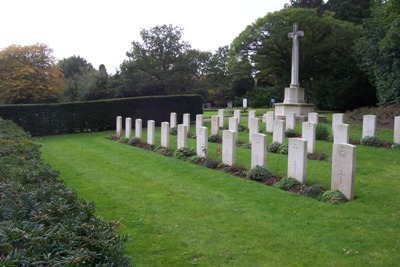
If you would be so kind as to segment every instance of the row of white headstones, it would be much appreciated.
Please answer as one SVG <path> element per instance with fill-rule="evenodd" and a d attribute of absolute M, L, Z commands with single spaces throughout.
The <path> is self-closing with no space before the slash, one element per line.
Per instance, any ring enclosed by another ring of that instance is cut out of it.
<path fill-rule="evenodd" d="M 333 142 L 331 188 L 339 190 L 350 200 L 354 199 L 354 186 L 356 158 L 356 146 L 349 144 L 349 125 L 343 123 L 344 114 L 333 114 L 332 120 Z M 289 138 L 288 149 L 288 167 L 287 176 L 297 179 L 302 184 L 306 184 L 306 177 L 307 153 L 315 153 L 316 127 L 319 121 L 319 113 L 309 113 L 307 122 L 302 122 L 302 138 Z M 251 167 L 261 166 L 265 168 L 267 161 L 267 135 L 260 133 L 260 119 L 256 117 L 256 111 L 250 109 L 248 118 L 249 140 L 251 144 Z M 235 164 L 236 147 L 241 116 L 241 110 L 235 110 L 233 116 L 228 118 L 228 129 L 222 131 L 222 162 L 231 166 Z M 170 122 L 161 122 L 161 146 L 169 148 L 169 129 L 177 126 L 177 148 L 179 149 L 187 146 L 187 137 L 190 132 L 190 113 L 183 114 L 183 124 L 177 124 L 177 113 L 170 113 Z M 296 123 L 295 113 L 286 116 L 286 121 L 275 119 L 274 111 L 270 111 L 263 115 L 262 121 L 266 123 L 266 131 L 273 134 L 273 142 L 284 143 L 286 129 L 295 129 Z M 208 128 L 203 126 L 203 115 L 199 114 L 196 117 L 196 152 L 199 157 L 206 157 L 208 148 Z M 370 136 L 375 136 L 376 128 L 376 115 L 365 115 L 363 123 L 363 137 Z M 211 116 L 211 135 L 218 135 L 220 130 L 224 128 L 225 110 L 220 109 L 217 116 Z M 155 146 L 155 120 L 147 120 L 147 143 Z M 125 138 L 132 138 L 132 118 L 125 118 Z M 142 119 L 135 119 L 135 137 L 142 139 Z M 400 115 L 395 120 L 395 142 L 400 143 Z M 122 116 L 117 116 L 116 131 L 117 137 L 122 137 Z"/>

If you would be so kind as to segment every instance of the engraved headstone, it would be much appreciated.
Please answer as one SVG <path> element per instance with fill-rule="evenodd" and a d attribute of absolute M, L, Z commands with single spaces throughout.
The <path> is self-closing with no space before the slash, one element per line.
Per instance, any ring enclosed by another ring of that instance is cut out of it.
<path fill-rule="evenodd" d="M 277 142 L 281 144 L 283 144 L 285 139 L 285 121 L 281 120 L 275 120 L 274 123 L 273 140 L 273 142 Z"/>
<path fill-rule="evenodd" d="M 161 146 L 168 148 L 169 146 L 169 122 L 162 122 L 161 125 Z"/>
<path fill-rule="evenodd" d="M 232 131 L 228 130 L 224 130 L 223 132 L 222 145 L 222 163 L 226 164 L 230 166 L 234 165 L 235 163 L 236 144 L 235 143 L 235 133 Z"/>
<path fill-rule="evenodd" d="M 170 114 L 170 127 L 172 128 L 176 128 L 177 126 L 177 113 L 173 112 L 171 113 Z"/>
<path fill-rule="evenodd" d="M 251 160 L 251 168 L 253 168 L 257 166 L 265 167 L 266 165 L 267 152 L 266 139 L 267 135 L 259 133 L 254 133 L 252 136 Z"/>
<path fill-rule="evenodd" d="M 218 109 L 219 125 L 219 126 L 222 130 L 224 127 L 224 109 Z"/>
<path fill-rule="evenodd" d="M 201 127 L 203 127 L 203 115 L 201 114 L 197 114 L 196 117 L 196 134 L 197 136 L 198 132 L 197 130 Z"/>
<path fill-rule="evenodd" d="M 121 138 L 122 132 L 122 116 L 117 116 L 116 119 L 116 136 L 117 138 Z"/>
<path fill-rule="evenodd" d="M 258 118 L 250 118 L 248 119 L 249 125 L 249 140 L 250 144 L 252 140 L 252 135 L 255 133 L 259 133 L 260 131 L 260 123 Z"/>
<path fill-rule="evenodd" d="M 312 113 L 308 113 L 308 122 L 312 122 L 316 124 L 320 123 L 319 122 L 319 114 L 315 112 L 310 112 Z"/>
<path fill-rule="evenodd" d="M 344 114 L 340 113 L 336 113 L 332 115 L 332 132 L 334 135 L 334 130 L 336 125 L 339 124 L 343 124 L 344 118 Z"/>
<path fill-rule="evenodd" d="M 334 138 L 333 143 L 336 144 L 344 143 L 347 144 L 349 143 L 349 125 L 347 124 L 343 124 L 343 123 L 341 124 L 336 124 L 333 132 L 333 136 Z"/>
<path fill-rule="evenodd" d="M 295 114 L 294 112 L 291 112 L 286 115 L 286 130 L 291 129 L 291 130 L 295 130 L 296 123 L 296 119 Z"/>
<path fill-rule="evenodd" d="M 197 156 L 201 157 L 205 157 L 207 156 L 208 144 L 208 129 L 205 127 L 199 127 L 197 131 L 196 141 L 196 148 Z"/>
<path fill-rule="evenodd" d="M 211 119 L 211 135 L 218 135 L 219 133 L 219 116 L 212 116 Z"/>
<path fill-rule="evenodd" d="M 394 120 L 394 143 L 396 144 L 400 144 L 400 116 L 396 116 Z"/>
<path fill-rule="evenodd" d="M 307 140 L 307 152 L 310 153 L 314 153 L 315 151 L 316 133 L 316 123 L 310 122 L 303 122 L 302 125 L 302 139 Z"/>
<path fill-rule="evenodd" d="M 332 165 L 332 170 L 331 189 L 333 190 L 337 189 L 337 190 L 341 191 L 348 200 L 354 200 L 354 183 L 355 179 L 356 159 L 356 146 L 348 144 L 333 144 Z"/>
<path fill-rule="evenodd" d="M 187 146 L 187 126 L 183 124 L 178 124 L 177 137 L 177 148 L 179 149 Z"/>
<path fill-rule="evenodd" d="M 128 117 L 125 120 L 125 138 L 130 139 L 132 134 L 132 119 Z"/>
<path fill-rule="evenodd" d="M 151 145 L 154 145 L 155 143 L 155 121 L 153 120 L 148 120 L 147 123 L 147 143 Z"/>
<path fill-rule="evenodd" d="M 142 139 L 142 120 L 140 119 L 136 119 L 135 122 L 135 137 L 141 139 Z"/>
<path fill-rule="evenodd" d="M 234 117 L 238 118 L 238 124 L 240 124 L 241 116 L 241 110 L 234 110 Z"/>
<path fill-rule="evenodd" d="M 275 112 L 273 111 L 268 111 L 266 114 L 266 132 L 271 133 L 273 133 L 274 129 Z"/>
<path fill-rule="evenodd" d="M 374 115 L 364 115 L 363 118 L 363 125 L 362 134 L 362 138 L 367 137 L 367 136 L 374 137 L 376 132 L 376 116 Z"/>
<path fill-rule="evenodd" d="M 187 134 L 190 134 L 190 114 L 188 113 L 184 113 L 183 116 L 183 123 L 186 127 Z"/>
<path fill-rule="evenodd" d="M 307 153 L 307 140 L 299 138 L 289 138 L 288 157 L 288 170 L 287 177 L 295 178 L 297 180 L 302 184 L 306 184 L 306 175 Z"/>
<path fill-rule="evenodd" d="M 235 131 L 235 143 L 237 143 L 238 139 L 238 133 L 239 129 L 238 118 L 234 117 L 230 117 L 229 120 L 229 130 L 233 131 L 234 133 Z"/>

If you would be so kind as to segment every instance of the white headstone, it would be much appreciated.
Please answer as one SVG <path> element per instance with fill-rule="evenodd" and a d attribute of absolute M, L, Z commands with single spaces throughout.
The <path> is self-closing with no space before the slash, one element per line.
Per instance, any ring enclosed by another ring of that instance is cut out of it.
<path fill-rule="evenodd" d="M 248 118 L 256 118 L 256 110 L 248 110 Z"/>
<path fill-rule="evenodd" d="M 177 148 L 179 149 L 187 146 L 187 126 L 183 124 L 178 124 L 177 137 Z"/>
<path fill-rule="evenodd" d="M 177 113 L 173 112 L 171 113 L 170 114 L 170 127 L 172 128 L 176 128 L 177 126 Z"/>
<path fill-rule="evenodd" d="M 167 122 L 162 122 L 161 125 L 161 146 L 168 148 L 169 146 L 169 123 Z"/>
<path fill-rule="evenodd" d="M 147 143 L 151 145 L 154 145 L 155 143 L 155 121 L 153 120 L 148 120 L 147 123 Z"/>
<path fill-rule="evenodd" d="M 218 135 L 219 133 L 219 116 L 212 116 L 211 119 L 211 135 Z"/>
<path fill-rule="evenodd" d="M 344 118 L 344 114 L 340 113 L 336 113 L 332 115 L 332 134 L 334 134 L 334 130 L 336 125 L 339 124 L 343 124 Z"/>
<path fill-rule="evenodd" d="M 354 183 L 355 179 L 356 159 L 356 146 L 348 144 L 333 144 L 332 165 L 332 170 L 331 189 L 334 190 L 336 189 L 342 192 L 348 200 L 354 200 Z"/>
<path fill-rule="evenodd" d="M 267 114 L 263 114 L 262 117 L 262 122 L 265 123 L 266 123 L 267 119 Z"/>
<path fill-rule="evenodd" d="M 142 139 L 142 120 L 140 119 L 136 119 L 135 122 L 135 137 L 141 139 Z"/>
<path fill-rule="evenodd" d="M 274 111 L 273 111 L 268 111 L 266 114 L 266 132 L 271 133 L 275 132 L 274 131 L 274 127 L 275 113 Z"/>
<path fill-rule="evenodd" d="M 319 122 L 319 114 L 315 112 L 310 112 L 312 113 L 308 113 L 308 122 L 312 122 L 316 124 L 320 123 Z"/>
<path fill-rule="evenodd" d="M 228 101 L 227 106 L 227 107 L 231 109 L 232 107 L 233 109 L 233 102 L 232 101 Z"/>
<path fill-rule="evenodd" d="M 266 139 L 267 135 L 259 133 L 256 133 L 252 135 L 251 162 L 251 168 L 253 168 L 257 166 L 265 167 L 266 165 L 267 152 Z"/>
<path fill-rule="evenodd" d="M 286 130 L 290 129 L 295 130 L 296 123 L 296 119 L 295 114 L 294 112 L 291 112 L 286 115 Z"/>
<path fill-rule="evenodd" d="M 116 134 L 117 138 L 121 138 L 122 134 L 122 116 L 117 116 L 116 119 Z"/>
<path fill-rule="evenodd" d="M 247 100 L 248 99 L 243 99 L 243 108 L 247 108 L 248 105 Z"/>
<path fill-rule="evenodd" d="M 307 153 L 307 141 L 303 139 L 299 138 L 289 138 L 288 159 L 288 172 L 287 176 L 293 178 L 297 180 L 302 184 L 306 184 L 306 175 Z"/>
<path fill-rule="evenodd" d="M 396 144 L 400 144 L 400 116 L 396 116 L 394 120 L 394 143 Z"/>
<path fill-rule="evenodd" d="M 251 116 L 248 120 L 249 126 L 249 140 L 250 144 L 252 140 L 252 135 L 260 132 L 260 123 L 258 118 L 251 118 Z"/>
<path fill-rule="evenodd" d="M 333 143 L 336 144 L 342 144 L 340 143 L 348 144 L 349 142 L 349 125 L 347 124 L 343 124 L 336 124 L 333 133 Z"/>
<path fill-rule="evenodd" d="M 230 117 L 229 120 L 229 130 L 233 131 L 234 133 L 235 131 L 235 143 L 237 143 L 238 139 L 238 133 L 239 129 L 238 120 L 236 117 Z"/>
<path fill-rule="evenodd" d="M 316 132 L 316 123 L 312 122 L 303 122 L 302 125 L 302 139 L 307 140 L 307 152 L 309 153 L 313 153 L 315 152 Z"/>
<path fill-rule="evenodd" d="M 196 134 L 197 136 L 198 132 L 197 130 L 201 127 L 203 127 L 203 115 L 201 114 L 197 114 L 196 117 Z"/>
<path fill-rule="evenodd" d="M 376 116 L 374 115 L 364 115 L 363 118 L 363 123 L 362 138 L 367 137 L 367 136 L 374 137 L 376 132 Z"/>
<path fill-rule="evenodd" d="M 188 113 L 184 113 L 183 116 L 183 124 L 186 126 L 187 134 L 190 134 L 190 114 Z"/>
<path fill-rule="evenodd" d="M 128 117 L 125 120 L 125 138 L 130 139 L 132 134 L 132 119 Z"/>
<path fill-rule="evenodd" d="M 238 124 L 240 124 L 241 116 L 241 110 L 234 110 L 234 117 L 238 118 Z"/>
<path fill-rule="evenodd" d="M 197 156 L 201 157 L 205 157 L 207 156 L 208 144 L 208 129 L 205 127 L 199 127 L 197 131 L 196 140 L 197 152 Z"/>
<path fill-rule="evenodd" d="M 275 120 L 274 123 L 273 140 L 273 142 L 277 142 L 281 144 L 283 144 L 285 139 L 285 121 L 281 120 Z"/>
<path fill-rule="evenodd" d="M 226 164 L 231 166 L 235 164 L 235 156 L 236 150 L 235 137 L 235 133 L 229 130 L 224 130 L 223 132 L 222 145 L 222 163 Z"/>
<path fill-rule="evenodd" d="M 219 126 L 222 130 L 224 127 L 224 109 L 218 109 L 219 125 Z"/>

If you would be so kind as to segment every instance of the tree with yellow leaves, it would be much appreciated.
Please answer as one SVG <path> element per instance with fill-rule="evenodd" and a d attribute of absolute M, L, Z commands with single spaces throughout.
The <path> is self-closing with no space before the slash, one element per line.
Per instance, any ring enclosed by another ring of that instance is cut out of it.
<path fill-rule="evenodd" d="M 22 46 L 12 45 L 0 51 L 0 103 L 6 104 L 23 103 L 34 103 L 48 101 L 56 98 L 61 92 L 61 87 L 63 84 L 63 73 L 61 69 L 56 63 L 55 58 L 51 55 L 53 51 L 44 44 L 38 44 L 29 46 Z"/>

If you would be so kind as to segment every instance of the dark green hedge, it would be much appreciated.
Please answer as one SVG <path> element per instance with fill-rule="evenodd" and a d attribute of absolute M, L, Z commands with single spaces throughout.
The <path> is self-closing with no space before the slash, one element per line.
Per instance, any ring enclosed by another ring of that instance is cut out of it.
<path fill-rule="evenodd" d="M 29 135 L 25 133 L 11 121 L 5 121 L 0 118 L 0 266 L 131 266 L 129 257 L 124 255 L 124 248 L 127 236 L 119 236 L 115 230 L 115 223 L 105 221 L 94 214 L 94 205 L 79 198 L 75 193 L 68 189 L 58 176 L 58 172 L 40 159 L 39 146 L 31 140 Z"/>
<path fill-rule="evenodd" d="M 192 119 L 197 114 L 202 114 L 202 97 L 198 95 L 183 95 L 181 96 L 159 96 L 130 98 L 80 102 L 56 104 L 16 105 L 8 105 L 0 106 L 0 117 L 12 120 L 25 130 L 36 136 L 87 131 L 94 131 L 115 129 L 116 122 L 116 116 L 129 117 L 133 119 L 141 118 L 146 126 L 146 120 L 155 120 L 157 126 L 163 121 L 169 121 L 171 112 L 176 112 L 178 116 L 178 123 L 182 120 L 183 113 L 190 113 Z"/>

